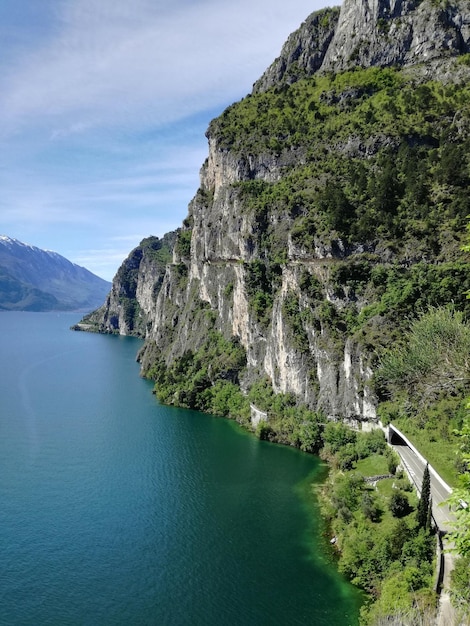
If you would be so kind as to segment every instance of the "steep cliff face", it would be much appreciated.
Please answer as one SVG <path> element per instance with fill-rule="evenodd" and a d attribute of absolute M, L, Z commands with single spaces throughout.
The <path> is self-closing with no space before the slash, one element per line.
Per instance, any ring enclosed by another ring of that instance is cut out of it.
<path fill-rule="evenodd" d="M 362 66 L 379 65 L 383 66 L 398 65 L 404 67 L 460 54 L 468 52 L 470 37 L 470 10 L 468 2 L 463 1 L 453 5 L 437 2 L 433 3 L 402 0 L 346 0 L 341 12 L 340 19 L 321 69 L 338 71 L 345 69 L 353 64 Z"/>
<path fill-rule="evenodd" d="M 119 269 L 113 281 L 112 288 L 102 306 L 83 318 L 82 322 L 76 328 L 103 333 L 107 333 L 145 337 L 152 325 L 157 296 L 163 280 L 168 262 L 170 261 L 177 234 L 177 232 L 167 233 L 163 238 L 151 237 L 144 239 L 139 246 L 130 253 Z"/>
<path fill-rule="evenodd" d="M 236 375 L 223 373 L 247 391 L 254 381 L 267 377 L 275 391 L 294 395 L 298 401 L 331 417 L 359 420 L 375 420 L 375 395 L 369 384 L 379 352 L 395 337 L 404 318 L 424 307 L 452 301 L 464 308 L 464 293 L 469 268 L 460 251 L 468 205 L 470 125 L 468 99 L 470 15 L 468 2 L 455 3 L 346 0 L 341 9 L 328 9 L 312 15 L 288 40 L 280 56 L 255 85 L 253 93 L 211 123 L 208 132 L 209 155 L 201 170 L 201 184 L 173 246 L 171 262 L 164 267 L 143 247 L 130 255 L 117 275 L 106 306 L 94 315 L 95 327 L 103 331 L 140 334 L 146 339 L 141 358 L 143 372 L 151 375 L 156 361 L 168 367 L 205 346 L 211 333 L 239 341 L 247 358 Z M 448 84 L 426 81 L 426 67 L 441 68 Z"/>
<path fill-rule="evenodd" d="M 211 140 L 209 158 L 201 173 L 201 190 L 191 204 L 188 221 L 191 225 L 191 245 L 189 258 L 175 252 L 172 265 L 167 270 L 158 296 L 154 323 L 147 337 L 146 348 L 142 355 L 143 371 L 151 369 L 156 347 L 163 351 L 169 363 L 189 350 L 196 350 L 204 341 L 209 328 L 214 327 L 225 336 L 236 336 L 247 353 L 247 369 L 241 382 L 246 388 L 257 378 L 268 375 L 276 392 L 293 393 L 303 403 L 330 416 L 361 420 L 375 419 L 374 400 L 368 391 L 367 383 L 372 373 L 370 355 L 352 339 L 339 336 L 326 320 L 324 324 L 307 316 L 312 308 L 307 285 L 311 277 L 319 286 L 318 301 L 335 300 L 334 289 L 330 281 L 330 270 L 336 259 L 341 259 L 341 251 L 319 244 L 313 258 L 301 259 L 301 253 L 292 245 L 288 246 L 289 232 L 283 233 L 288 258 L 275 269 L 276 275 L 266 288 L 272 300 L 253 307 L 253 266 L 266 257 L 259 240 L 261 226 L 257 217 L 244 204 L 234 183 L 247 179 L 245 161 L 231 162 L 231 156 L 219 152 Z M 269 158 L 258 166 L 251 163 L 249 177 L 273 179 L 273 171 L 278 165 Z M 293 302 L 300 316 L 306 314 L 299 327 L 286 311 L 286 303 Z M 283 218 L 276 218 L 274 228 L 283 229 Z M 336 298 L 335 306 L 343 306 L 342 298 Z M 208 322 L 207 312 L 215 313 Z M 258 267 L 265 268 L 264 259 Z"/>
<path fill-rule="evenodd" d="M 301 77 L 327 71 L 340 72 L 354 67 L 391 66 L 410 67 L 425 63 L 431 72 L 443 67 L 443 62 L 447 58 L 466 53 L 470 51 L 470 7 L 466 0 L 452 3 L 414 0 L 345 0 L 340 10 L 330 9 L 311 15 L 296 32 L 289 37 L 279 57 L 254 85 L 255 92 L 266 90 L 283 81 L 291 83 Z"/>

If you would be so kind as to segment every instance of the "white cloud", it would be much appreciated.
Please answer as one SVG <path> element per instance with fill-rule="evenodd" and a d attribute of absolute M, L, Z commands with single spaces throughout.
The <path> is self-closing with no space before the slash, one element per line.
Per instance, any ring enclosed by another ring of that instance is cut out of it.
<path fill-rule="evenodd" d="M 114 249 L 101 248 L 99 249 L 81 250 L 77 252 L 70 250 L 66 258 L 77 264 L 88 269 L 93 273 L 109 281 L 114 277 L 115 270 L 128 255 L 131 250 L 137 245 L 133 239 L 127 246 L 123 245 Z"/>
<path fill-rule="evenodd" d="M 240 95 L 240 89 L 250 90 L 252 83 L 277 53 L 283 41 L 292 29 L 299 25 L 299 16 L 306 17 L 313 6 L 304 0 L 295 0 L 274 10 L 271 0 L 260 0 L 254 5 L 246 0 L 235 3 L 222 3 L 208 0 L 195 3 L 166 3 L 142 0 L 131 4 L 126 0 L 102 0 L 98 3 L 87 0 L 60 3 L 61 12 L 55 37 L 31 50 L 5 70 L 0 80 L 0 113 L 9 129 L 39 120 L 50 125 L 54 136 L 106 125 L 125 124 L 131 127 L 168 122 Z"/>
<path fill-rule="evenodd" d="M 187 146 L 182 157 L 180 146 L 171 146 L 147 160 L 115 160 L 112 164 L 112 177 L 109 171 L 109 165 L 105 164 L 106 176 L 99 165 L 94 172 L 84 172 L 67 167 L 63 175 L 56 166 L 52 175 L 47 176 L 42 170 L 30 172 L 26 184 L 23 171 L 17 172 L 15 179 L 10 179 L 0 198 L 1 223 L 19 219 L 30 221 L 45 222 L 62 221 L 66 223 L 96 221 L 96 216 L 109 211 L 110 207 L 127 207 L 127 213 L 134 213 L 138 207 L 160 206 L 170 201 L 180 201 L 184 210 L 197 189 L 199 169 L 206 155 L 206 150 Z"/>

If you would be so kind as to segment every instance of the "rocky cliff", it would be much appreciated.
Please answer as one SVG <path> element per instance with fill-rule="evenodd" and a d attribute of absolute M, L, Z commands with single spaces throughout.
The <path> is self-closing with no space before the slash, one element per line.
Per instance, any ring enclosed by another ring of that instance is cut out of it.
<path fill-rule="evenodd" d="M 288 39 L 279 56 L 254 86 L 255 92 L 266 90 L 282 82 L 292 83 L 300 76 L 310 76 L 316 73 L 330 71 L 337 72 L 358 67 L 385 66 L 415 67 L 424 63 L 428 72 L 445 69 L 445 59 L 469 52 L 470 32 L 470 5 L 465 1 L 450 3 L 437 0 L 433 2 L 417 0 L 345 0 L 341 8 L 328 9 L 311 15 Z"/>
<path fill-rule="evenodd" d="M 138 247 L 132 251 L 122 264 L 114 278 L 111 290 L 108 294 L 102 306 L 85 317 L 81 324 L 76 325 L 78 330 L 92 330 L 103 333 L 116 333 L 144 337 L 152 326 L 152 318 L 154 314 L 156 299 L 164 277 L 167 265 L 171 260 L 177 232 L 167 233 L 163 238 L 151 237 L 144 239 Z"/>
<path fill-rule="evenodd" d="M 242 347 L 246 357 L 226 366 L 207 367 L 203 376 L 193 376 L 191 400 L 177 393 L 165 396 L 167 401 L 205 408 L 197 399 L 209 386 L 229 381 L 248 391 L 254 382 L 267 378 L 274 390 L 331 417 L 364 420 L 376 420 L 376 390 L 369 385 L 379 353 L 397 339 L 406 320 L 428 307 L 452 302 L 464 310 L 469 266 L 460 249 L 469 212 L 470 148 L 469 80 L 470 2 L 346 0 L 341 8 L 315 12 L 289 37 L 279 57 L 254 86 L 253 92 L 212 122 L 207 132 L 209 155 L 201 170 L 200 186 L 180 231 L 163 246 L 172 254 L 170 262 L 164 265 L 148 240 L 126 260 L 117 275 L 106 306 L 90 319 L 96 329 L 107 332 L 135 333 L 146 338 L 141 357 L 143 373 L 163 381 L 161 370 L 182 369 L 196 354 L 209 354 L 207 346 L 219 336 Z"/>

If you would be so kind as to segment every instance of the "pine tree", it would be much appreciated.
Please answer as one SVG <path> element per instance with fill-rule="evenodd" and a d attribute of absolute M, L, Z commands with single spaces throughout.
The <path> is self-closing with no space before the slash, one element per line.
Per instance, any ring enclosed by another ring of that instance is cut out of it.
<path fill-rule="evenodd" d="M 421 496 L 418 504 L 417 513 L 417 517 L 418 527 L 421 528 L 430 529 L 431 517 L 431 493 L 430 474 L 428 465 L 427 463 L 424 471 L 421 490 Z"/>
<path fill-rule="evenodd" d="M 426 522 L 426 529 L 429 533 L 430 532 L 432 528 L 432 497 L 431 495 L 429 501 L 428 512 Z"/>

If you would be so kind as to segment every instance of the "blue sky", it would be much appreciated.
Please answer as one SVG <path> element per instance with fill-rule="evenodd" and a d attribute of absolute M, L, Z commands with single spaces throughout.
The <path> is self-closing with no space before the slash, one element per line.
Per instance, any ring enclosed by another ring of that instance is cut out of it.
<path fill-rule="evenodd" d="M 207 154 L 205 131 L 211 119 L 251 91 L 252 85 L 279 53 L 288 35 L 312 12 L 327 4 L 322 0 L 239 0 L 232 2 L 214 0 L 0 0 L 0 233 L 40 247 L 53 250 L 110 281 L 126 255 L 147 235 L 161 235 L 178 227 L 187 213 L 187 206 L 199 186 L 199 170 Z"/>

